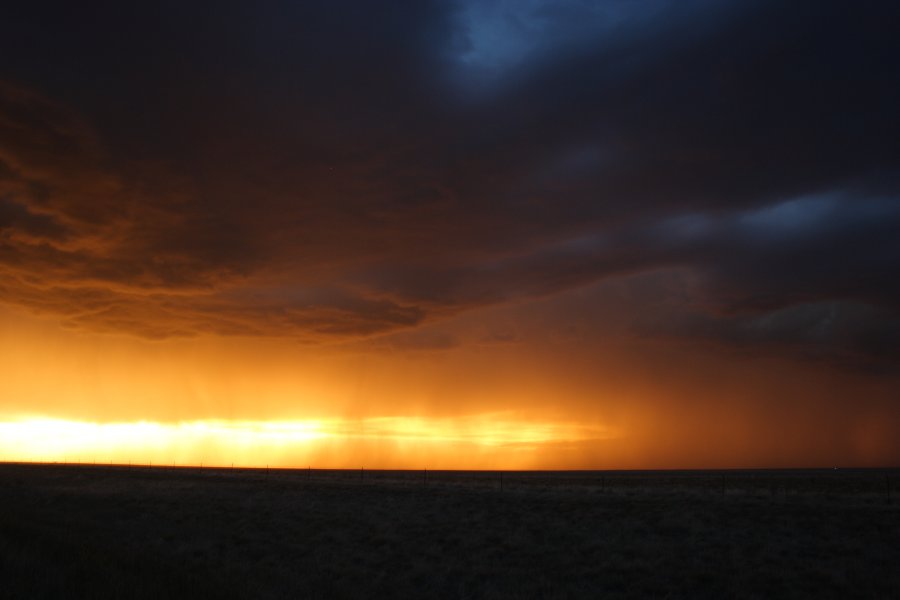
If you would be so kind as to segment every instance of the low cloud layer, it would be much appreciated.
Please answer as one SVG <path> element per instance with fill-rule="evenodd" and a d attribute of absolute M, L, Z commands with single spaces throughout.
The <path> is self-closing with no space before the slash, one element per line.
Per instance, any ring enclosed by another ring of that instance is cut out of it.
<path fill-rule="evenodd" d="M 692 272 L 704 285 L 664 322 L 635 322 L 637 335 L 715 340 L 732 346 L 830 356 L 865 366 L 890 364 L 900 353 L 900 159 L 899 8 L 889 3 L 737 1 L 535 2 L 409 2 L 387 8 L 371 2 L 223 4 L 214 12 L 167 2 L 146 6 L 94 3 L 78 8 L 42 2 L 19 6 L 0 27 L 0 191 L 0 296 L 4 302 L 56 317 L 69 326 L 159 339 L 202 334 L 285 336 L 316 344 L 373 339 L 374 346 L 410 351 L 454 348 L 458 339 L 415 332 L 416 328 L 476 309 L 541 297 L 612 278 L 664 269 Z"/>

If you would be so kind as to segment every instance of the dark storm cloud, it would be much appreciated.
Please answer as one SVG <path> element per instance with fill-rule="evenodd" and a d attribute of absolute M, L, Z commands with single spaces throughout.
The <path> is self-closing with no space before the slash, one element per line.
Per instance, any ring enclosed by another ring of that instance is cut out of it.
<path fill-rule="evenodd" d="M 110 331 L 127 331 L 150 339 L 202 333 L 257 335 L 293 335 L 310 341 L 370 333 L 418 323 L 421 311 L 381 300 L 364 298 L 335 289 L 306 287 L 303 296 L 268 298 L 259 293 L 235 292 L 259 268 L 251 236 L 235 221 L 200 212 L 189 191 L 157 175 L 149 183 L 140 172 L 122 176 L 104 166 L 108 159 L 93 147 L 91 132 L 73 115 L 36 94 L 7 86 L 0 89 L 3 174 L 0 183 L 0 290 L 5 301 L 60 316 L 66 325 Z"/>
<path fill-rule="evenodd" d="M 756 353 L 793 354 L 816 360 L 825 360 L 851 367 L 877 372 L 898 373 L 897 365 L 900 360 L 900 317 L 897 313 L 858 303 L 833 301 L 808 304 L 796 304 L 761 313 L 716 316 L 702 313 L 673 315 L 658 315 L 646 318 L 636 324 L 634 329 L 643 334 L 705 341 Z"/>
<path fill-rule="evenodd" d="M 782 327 L 776 336 L 743 335 L 761 319 L 790 320 L 813 306 L 858 306 L 866 318 L 851 317 L 828 343 L 863 357 L 892 347 L 900 295 L 894 274 L 900 264 L 900 83 L 900 8 L 893 3 L 796 2 L 538 1 L 525 2 L 291 3 L 219 3 L 214 10 L 179 3 L 56 5 L 35 3 L 14 10 L 3 26 L 2 76 L 17 83 L 4 91 L 0 210 L 0 272 L 6 301 L 61 315 L 76 325 L 157 337 L 205 332 L 292 336 L 316 341 L 391 333 L 477 307 L 546 295 L 613 276 L 677 266 L 701 273 L 707 283 L 694 308 L 705 335 L 751 343 L 812 344 L 798 328 Z M 866 341 L 881 321 L 887 326 L 875 345 Z M 695 320 L 670 329 L 691 337 Z"/>

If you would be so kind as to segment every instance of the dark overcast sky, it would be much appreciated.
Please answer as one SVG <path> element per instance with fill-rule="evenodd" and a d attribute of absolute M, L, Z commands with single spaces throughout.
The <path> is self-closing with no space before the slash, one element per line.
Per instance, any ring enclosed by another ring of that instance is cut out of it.
<path fill-rule="evenodd" d="M 208 335 L 284 337 L 310 344 L 439 351 L 463 344 L 452 322 L 498 308 L 541 302 L 542 323 L 564 322 L 574 308 L 559 295 L 616 282 L 629 282 L 628 301 L 609 305 L 589 294 L 578 308 L 579 347 L 587 352 L 614 328 L 634 343 L 682 342 L 850 371 L 896 385 L 900 345 L 900 4 L 892 1 L 766 0 L 541 0 L 358 2 L 24 2 L 5 5 L 0 30 L 0 300 L 86 332 L 131 335 L 156 340 Z M 527 324 L 487 333 L 503 343 L 519 341 Z"/>

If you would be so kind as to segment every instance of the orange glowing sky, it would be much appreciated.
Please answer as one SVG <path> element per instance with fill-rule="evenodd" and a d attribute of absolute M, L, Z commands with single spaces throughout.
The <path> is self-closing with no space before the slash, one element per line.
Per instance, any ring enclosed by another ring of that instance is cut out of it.
<path fill-rule="evenodd" d="M 841 373 L 824 376 L 814 364 L 801 371 L 785 361 L 718 356 L 714 350 L 663 344 L 651 349 L 620 338 L 590 345 L 550 332 L 531 331 L 534 343 L 471 342 L 448 350 L 403 351 L 357 346 L 308 347 L 286 340 L 208 337 L 161 341 L 67 330 L 50 321 L 4 310 L 0 352 L 5 374 L 0 383 L 0 451 L 5 460 L 228 465 L 336 468 L 551 469 L 878 465 L 896 452 L 895 422 L 878 417 L 892 408 L 891 389 Z M 534 326 L 548 301 L 441 324 L 467 340 L 480 325 L 504 320 Z M 828 408 L 846 394 L 858 394 L 855 412 Z"/>
<path fill-rule="evenodd" d="M 92 11 L 25 2 L 0 23 L 0 347 L 0 460 L 127 462 L 332 468 L 597 469 L 900 465 L 900 117 L 896 79 L 900 38 L 882 32 L 884 6 L 829 5 L 817 12 L 785 2 L 571 1 L 490 2 L 417 0 L 397 9 L 374 1 L 227 3 L 217 7 L 166 1 L 119 4 Z"/>

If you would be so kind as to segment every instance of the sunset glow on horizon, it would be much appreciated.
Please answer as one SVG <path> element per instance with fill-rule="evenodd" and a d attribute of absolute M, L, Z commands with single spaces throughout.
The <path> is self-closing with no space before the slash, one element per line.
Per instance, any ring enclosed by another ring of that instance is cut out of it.
<path fill-rule="evenodd" d="M 406 417 L 384 417 L 352 422 L 333 420 L 301 421 L 198 421 L 167 424 L 155 422 L 94 423 L 54 419 L 26 418 L 0 423 L 0 455 L 8 462 L 55 462 L 198 466 L 220 466 L 298 468 L 313 465 L 317 468 L 353 468 L 357 463 L 370 468 L 385 468 L 482 469 L 486 468 L 529 469 L 541 464 L 540 454 L 546 445 L 574 443 L 611 437 L 607 431 L 576 424 L 559 424 L 504 420 L 504 415 L 484 415 L 473 418 L 431 420 Z"/>

